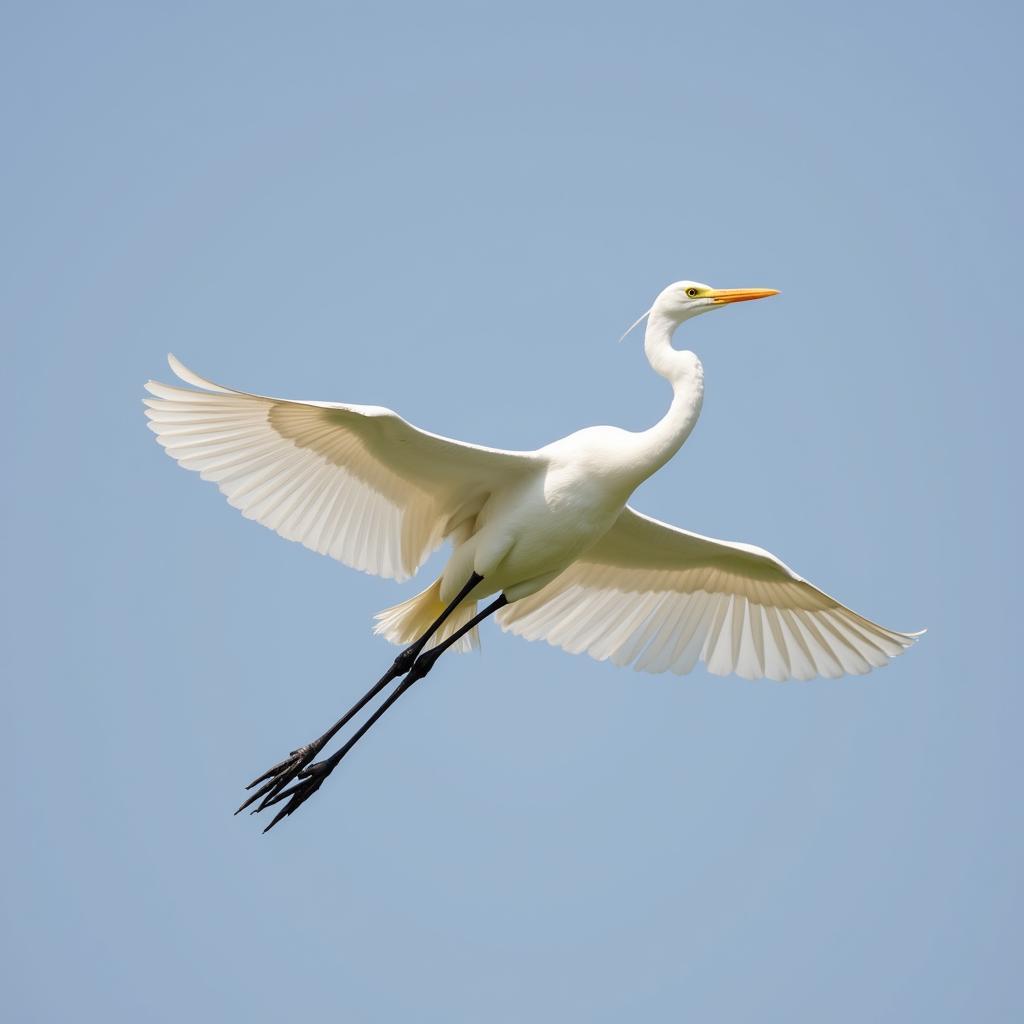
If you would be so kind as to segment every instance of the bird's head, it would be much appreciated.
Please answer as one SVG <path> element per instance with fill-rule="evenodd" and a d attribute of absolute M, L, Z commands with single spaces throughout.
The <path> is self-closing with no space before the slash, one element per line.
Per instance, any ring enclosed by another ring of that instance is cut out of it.
<path fill-rule="evenodd" d="M 670 331 L 674 331 L 679 324 L 695 316 L 733 303 L 763 298 L 778 294 L 778 290 L 761 288 L 729 289 L 717 289 L 699 282 L 684 280 L 669 285 L 657 296 L 652 307 L 638 318 L 621 337 L 620 341 L 624 340 L 645 318 L 650 317 L 652 323 L 659 321 L 663 323 L 667 321 Z"/>
<path fill-rule="evenodd" d="M 695 316 L 733 303 L 763 298 L 778 294 L 777 290 L 761 288 L 719 289 L 697 282 L 684 280 L 669 285 L 657 297 L 650 311 L 651 316 L 660 315 L 677 324 Z"/>

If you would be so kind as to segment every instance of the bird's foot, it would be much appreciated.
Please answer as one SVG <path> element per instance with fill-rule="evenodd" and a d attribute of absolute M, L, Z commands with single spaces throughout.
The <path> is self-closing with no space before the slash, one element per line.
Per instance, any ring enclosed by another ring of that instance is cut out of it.
<path fill-rule="evenodd" d="M 317 791 L 339 762 L 340 758 L 337 755 L 329 759 L 311 764 L 300 771 L 294 784 L 265 798 L 257 810 L 288 800 L 263 831 L 268 832 L 280 821 L 293 813 L 311 796 Z"/>
<path fill-rule="evenodd" d="M 264 793 L 261 801 L 251 813 L 257 813 L 269 807 L 287 801 L 264 830 L 266 833 L 285 817 L 289 816 L 314 794 L 366 731 L 395 700 L 418 679 L 426 675 L 437 660 L 438 652 L 426 652 L 415 659 L 404 680 L 378 710 L 349 740 L 345 745 L 329 758 L 312 764 L 307 763 L 296 769 L 291 767 L 292 760 L 283 762 L 250 785 L 255 785 L 270 776 L 260 791 L 249 798 L 243 808 L 256 799 L 260 793 Z M 276 769 L 282 769 L 280 774 L 271 775 Z M 315 747 L 311 745 L 296 754 Z"/>
<path fill-rule="evenodd" d="M 286 759 L 281 761 L 256 778 L 246 786 L 247 790 L 255 790 L 234 813 L 237 814 L 257 801 L 261 801 L 251 813 L 257 813 L 271 805 L 284 789 L 298 777 L 322 749 L 325 743 L 320 739 L 293 750 Z"/>
<path fill-rule="evenodd" d="M 246 790 L 254 790 L 237 810 L 236 814 L 256 803 L 250 813 L 255 814 L 277 804 L 287 801 L 264 831 L 269 831 L 283 818 L 291 814 L 319 789 L 323 782 L 363 735 L 406 689 L 429 672 L 442 652 L 442 646 L 423 653 L 422 642 L 402 652 L 387 675 L 342 719 L 317 740 L 295 750 L 286 758 L 249 783 Z M 338 752 L 323 761 L 311 763 L 338 730 L 389 682 L 400 675 L 406 676 L 390 695 L 344 745 Z"/>

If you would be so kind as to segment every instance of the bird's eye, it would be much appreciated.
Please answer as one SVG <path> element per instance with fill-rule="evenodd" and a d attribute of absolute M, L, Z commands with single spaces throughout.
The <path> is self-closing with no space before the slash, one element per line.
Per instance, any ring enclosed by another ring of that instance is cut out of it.
<path fill-rule="evenodd" d="M 692 298 L 698 296 L 698 289 L 691 287 L 686 290 L 686 295 Z"/>

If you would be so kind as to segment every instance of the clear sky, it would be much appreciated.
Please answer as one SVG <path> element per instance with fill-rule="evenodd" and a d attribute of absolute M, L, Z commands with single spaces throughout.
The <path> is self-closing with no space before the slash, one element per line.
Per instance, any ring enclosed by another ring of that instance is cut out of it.
<path fill-rule="evenodd" d="M 4 1017 L 14 1022 L 347 1020 L 360 1022 L 1007 1021 L 1021 1018 L 1021 745 L 1020 610 L 1021 176 L 1019 4 L 981 2 L 959 11 L 928 4 L 5 4 L 0 35 L 1 128 L 0 320 L 6 387 L 4 561 Z M 634 497 L 641 510 L 707 534 L 764 545 L 842 601 L 894 628 L 931 630 L 914 650 L 871 677 L 797 684 L 641 675 L 485 630 L 482 654 L 447 660 L 402 700 L 306 808 L 265 838 L 255 818 L 231 818 L 243 782 L 293 746 L 312 738 L 378 676 L 395 652 L 369 634 L 371 614 L 419 588 L 364 577 L 243 520 L 214 489 L 166 459 L 143 424 L 142 382 L 164 377 L 169 349 L 214 380 L 270 394 L 389 405 L 425 428 L 502 447 L 533 447 L 593 422 L 646 427 L 663 413 L 669 392 L 644 362 L 638 336 L 614 342 L 663 285 L 686 276 L 721 286 L 775 286 L 782 296 L 695 320 L 677 336 L 706 363 L 705 414 L 682 453 Z"/>

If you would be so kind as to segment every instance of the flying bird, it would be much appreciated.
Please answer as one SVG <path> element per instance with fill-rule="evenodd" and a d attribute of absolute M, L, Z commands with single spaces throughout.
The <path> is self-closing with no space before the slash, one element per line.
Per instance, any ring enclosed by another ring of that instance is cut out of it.
<path fill-rule="evenodd" d="M 651 367 L 671 385 L 670 408 L 652 428 L 636 432 L 605 425 L 585 428 L 534 451 L 506 451 L 457 441 L 419 429 L 384 407 L 273 398 L 232 390 L 204 379 L 169 355 L 170 368 L 194 390 L 149 381 L 148 424 L 172 459 L 218 485 L 233 507 L 279 534 L 354 568 L 396 580 L 408 579 L 445 540 L 452 553 L 439 577 L 419 594 L 377 614 L 375 632 L 404 648 L 381 679 L 322 736 L 298 748 L 248 785 L 253 813 L 281 804 L 265 832 L 303 805 L 378 718 L 448 650 L 467 651 L 479 645 L 478 624 L 493 614 L 504 631 L 645 671 L 687 674 L 700 659 L 712 674 L 781 680 L 861 674 L 884 665 L 922 635 L 884 628 L 837 602 L 762 548 L 700 536 L 642 514 L 626 503 L 636 487 L 674 457 L 701 415 L 704 370 L 696 354 L 672 347 L 675 329 L 700 314 L 779 293 L 766 288 L 718 289 L 691 280 L 665 287 L 646 314 L 644 350 Z M 315 760 L 336 734 L 393 682 L 390 693 L 333 756 Z"/>

